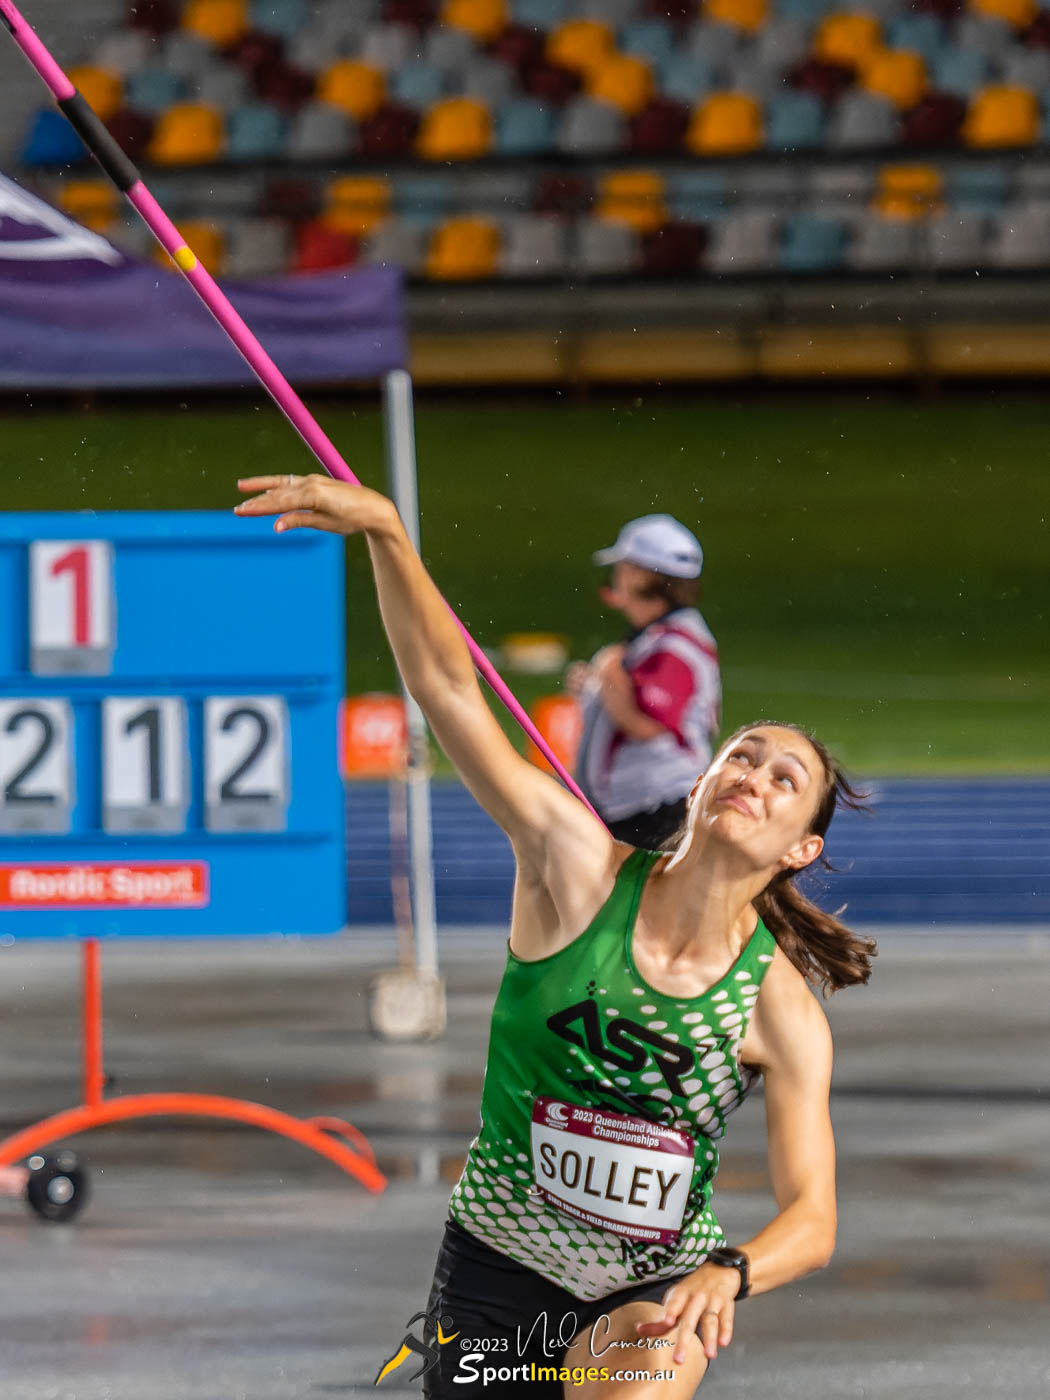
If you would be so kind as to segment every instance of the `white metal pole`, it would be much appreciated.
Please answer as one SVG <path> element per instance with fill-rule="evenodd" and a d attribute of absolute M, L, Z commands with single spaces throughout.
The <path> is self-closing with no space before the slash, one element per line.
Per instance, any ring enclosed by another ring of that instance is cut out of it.
<path fill-rule="evenodd" d="M 410 854 L 417 968 L 436 975 L 438 967 L 435 899 L 434 895 L 428 730 L 421 709 L 403 686 L 409 739 L 408 788 Z M 406 529 L 417 551 L 420 547 L 419 520 L 412 384 L 409 372 L 395 369 L 384 377 L 384 407 L 387 466 L 393 497 Z"/>

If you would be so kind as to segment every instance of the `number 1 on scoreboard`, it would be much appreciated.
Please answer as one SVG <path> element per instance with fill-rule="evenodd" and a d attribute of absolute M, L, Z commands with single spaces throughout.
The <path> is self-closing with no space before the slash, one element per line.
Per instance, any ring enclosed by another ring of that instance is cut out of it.
<path fill-rule="evenodd" d="M 111 673 L 115 638 L 115 596 L 113 582 L 113 550 L 108 540 L 38 540 L 29 544 L 30 599 L 30 670 L 36 675 L 103 675 Z"/>
<path fill-rule="evenodd" d="M 189 762 L 185 703 L 181 697 L 110 697 L 104 700 L 102 710 L 103 770 L 103 828 L 109 834 L 143 832 L 177 833 L 185 830 L 189 796 Z"/>

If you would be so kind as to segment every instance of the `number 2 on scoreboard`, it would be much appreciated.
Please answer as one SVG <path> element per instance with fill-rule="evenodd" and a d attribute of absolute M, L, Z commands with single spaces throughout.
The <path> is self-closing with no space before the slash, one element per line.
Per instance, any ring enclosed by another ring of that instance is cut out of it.
<path fill-rule="evenodd" d="M 109 675 L 115 646 L 115 595 L 113 583 L 113 551 L 109 542 L 96 540 L 64 541 L 44 539 L 30 544 L 30 669 L 36 675 Z"/>

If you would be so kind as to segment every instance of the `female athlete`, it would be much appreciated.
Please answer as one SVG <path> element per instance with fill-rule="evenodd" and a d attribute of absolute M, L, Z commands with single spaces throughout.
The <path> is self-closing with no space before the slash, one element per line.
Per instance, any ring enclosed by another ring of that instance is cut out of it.
<path fill-rule="evenodd" d="M 582 1400 L 687 1400 L 719 1350 L 731 1344 L 738 1300 L 783 1285 L 829 1262 L 836 1237 L 834 1150 L 829 1111 L 832 1048 L 828 1023 L 808 982 L 829 990 L 867 980 L 874 946 L 804 899 L 792 878 L 819 857 L 835 805 L 858 797 L 822 746 L 792 726 L 763 722 L 745 727 L 724 744 L 690 793 L 685 833 L 673 855 L 618 844 L 576 798 L 517 754 L 487 706 L 459 629 L 415 552 L 392 503 L 373 491 L 320 476 L 243 479 L 241 515 L 275 515 L 277 531 L 305 527 L 367 537 L 384 626 L 404 680 L 465 783 L 513 843 L 517 868 L 507 966 L 494 1008 L 479 1131 L 453 1195 L 428 1309 L 436 1360 L 423 1382 L 430 1397 L 577 1395 Z M 727 1118 L 761 1075 L 765 1084 L 769 1166 L 778 1212 L 754 1237 L 729 1247 L 709 1203 Z"/>

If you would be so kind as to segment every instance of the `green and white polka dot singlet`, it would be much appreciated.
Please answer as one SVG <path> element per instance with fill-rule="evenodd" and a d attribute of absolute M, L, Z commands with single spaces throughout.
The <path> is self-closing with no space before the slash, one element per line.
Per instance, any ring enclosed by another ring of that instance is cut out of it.
<path fill-rule="evenodd" d="M 762 921 L 737 961 L 719 982 L 698 998 L 678 999 L 651 989 L 634 967 L 631 949 L 634 925 L 644 884 L 658 854 L 638 850 L 626 859 L 610 896 L 585 933 L 555 955 L 525 963 L 510 952 L 492 1016 L 480 1128 L 451 1199 L 450 1212 L 459 1225 L 492 1247 L 587 1301 L 651 1278 L 669 1277 L 695 1269 L 725 1238 L 710 1205 L 712 1182 L 718 1167 L 717 1141 L 724 1135 L 727 1119 L 753 1086 L 755 1074 L 738 1063 L 739 1048 L 776 945 Z M 530 1149 L 534 1100 L 546 1096 L 573 1105 L 635 1116 L 688 1134 L 694 1139 L 693 1172 L 680 1233 L 667 1245 L 629 1239 L 564 1213 L 537 1192 Z"/>

